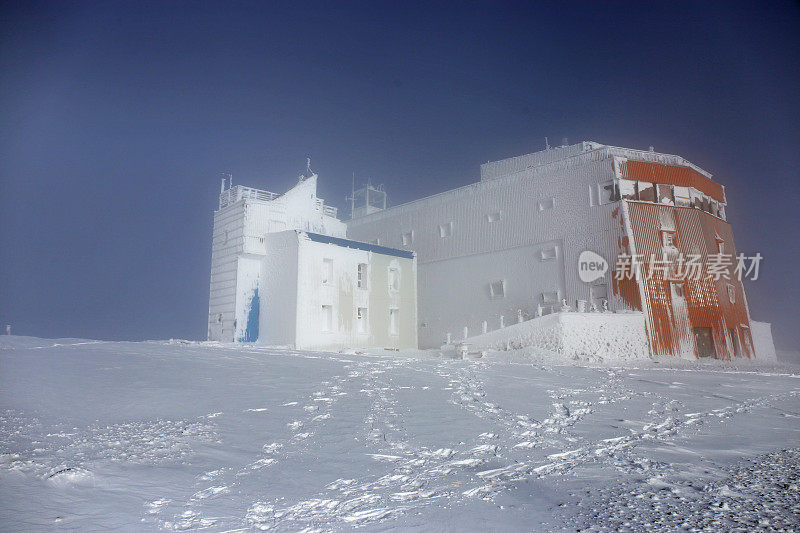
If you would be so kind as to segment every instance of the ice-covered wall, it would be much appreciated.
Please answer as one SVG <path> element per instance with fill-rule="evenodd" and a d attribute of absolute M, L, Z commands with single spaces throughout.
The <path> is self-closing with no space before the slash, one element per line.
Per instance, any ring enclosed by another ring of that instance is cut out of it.
<path fill-rule="evenodd" d="M 212 240 L 212 254 L 210 280 L 208 339 L 231 343 L 234 339 L 234 321 L 236 317 L 236 290 L 238 267 L 238 256 L 244 251 L 245 231 L 245 203 L 241 202 L 215 212 Z"/>
<path fill-rule="evenodd" d="M 339 237 L 345 237 L 346 231 L 346 224 L 325 213 L 322 202 L 317 196 L 317 175 L 315 174 L 301 181 L 291 189 L 271 202 L 283 207 L 283 215 L 281 219 L 285 225 L 285 229 L 293 229 L 312 232 Z"/>
<path fill-rule="evenodd" d="M 751 319 L 750 324 L 756 359 L 763 361 L 777 361 L 777 357 L 772 335 L 770 323 L 753 321 Z"/>
<path fill-rule="evenodd" d="M 593 313 L 559 312 L 465 339 L 471 350 L 492 349 L 498 350 L 519 349 L 531 346 L 555 352 L 569 358 L 599 361 L 619 361 L 645 359 L 649 357 L 649 351 L 643 316 L 641 313 Z"/>
<path fill-rule="evenodd" d="M 484 181 L 348 221 L 348 238 L 365 241 L 380 239 L 381 244 L 417 251 L 420 284 L 419 301 L 420 346 L 433 347 L 443 343 L 447 333 L 458 335 L 466 325 L 472 332 L 479 331 L 483 321 L 498 321 L 501 314 L 506 324 L 516 322 L 517 309 L 533 310 L 538 305 L 550 309 L 553 289 L 559 289 L 558 298 L 566 298 L 574 307 L 576 299 L 586 300 L 604 293 L 613 296 L 608 275 L 593 285 L 584 283 L 578 278 L 577 261 L 582 250 L 593 250 L 611 262 L 616 258 L 621 228 L 611 215 L 619 204 L 605 203 L 603 186 L 616 177 L 612 160 L 601 151 L 578 151 L 570 157 L 501 176 L 497 173 Z M 491 295 L 490 284 L 503 279 L 509 291 L 506 296 Z M 609 303 L 612 310 L 629 308 L 625 303 L 612 297 Z M 541 250 L 546 252 L 546 260 L 536 256 Z"/>
<path fill-rule="evenodd" d="M 299 232 L 297 322 L 296 347 L 312 349 L 333 349 L 353 347 L 417 348 L 415 260 L 311 240 L 304 234 Z M 364 288 L 358 288 L 358 264 L 367 264 L 366 281 Z M 389 285 L 389 269 L 394 269 L 400 274 L 396 290 Z M 390 331 L 390 312 L 393 308 L 397 322 L 397 331 Z M 359 327 L 358 308 L 362 310 L 363 325 Z M 327 323 L 326 313 L 330 313 L 331 322 Z M 329 305 L 330 310 L 322 308 Z"/>
<path fill-rule="evenodd" d="M 261 260 L 261 279 L 259 297 L 261 307 L 259 317 L 259 343 L 270 345 L 294 345 L 296 341 L 297 323 L 298 273 L 298 241 L 296 231 L 284 231 L 267 235 L 265 241 L 265 254 Z"/>
<path fill-rule="evenodd" d="M 267 235 L 292 229 L 318 232 L 341 237 L 346 233 L 346 225 L 334 217 L 332 211 L 324 206 L 324 202 L 316 196 L 317 176 L 313 175 L 304 179 L 283 195 L 273 195 L 264 191 L 248 190 L 247 195 L 238 191 L 232 198 L 229 190 L 225 204 L 214 213 L 214 225 L 212 239 L 212 256 L 209 303 L 208 339 L 226 342 L 253 342 L 258 336 L 258 325 L 262 321 L 254 313 L 258 306 L 253 307 L 253 302 L 264 297 L 264 292 L 259 287 L 261 268 L 259 259 L 266 254 Z"/>
<path fill-rule="evenodd" d="M 463 327 L 468 327 L 472 335 L 478 333 L 484 320 L 493 328 L 499 326 L 501 315 L 507 325 L 516 322 L 520 310 L 525 320 L 534 317 L 537 312 L 537 300 L 550 312 L 553 306 L 560 307 L 560 301 L 565 292 L 563 242 L 559 240 L 486 253 L 476 254 L 426 263 L 419 273 L 419 292 L 425 300 L 424 314 L 420 326 L 420 341 L 423 346 L 435 346 L 443 343 L 448 332 L 452 338 L 463 336 Z M 444 298 L 428 298 L 429 294 L 439 293 L 438 288 L 453 288 Z M 491 282 L 502 282 L 502 287 L 495 286 L 495 291 L 502 289 L 502 296 L 492 292 Z M 547 303 L 542 301 L 540 293 L 549 293 Z M 530 274 L 535 271 L 536 277 Z"/>
<path fill-rule="evenodd" d="M 237 259 L 237 273 L 235 317 L 235 328 L 234 339 L 238 342 L 257 342 L 259 334 L 259 314 L 260 310 L 259 285 L 261 274 L 261 256 L 239 255 Z"/>

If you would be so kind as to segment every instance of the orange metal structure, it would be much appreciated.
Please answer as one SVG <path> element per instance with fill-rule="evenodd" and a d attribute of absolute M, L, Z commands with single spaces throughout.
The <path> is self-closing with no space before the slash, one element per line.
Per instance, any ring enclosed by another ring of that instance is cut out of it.
<path fill-rule="evenodd" d="M 736 250 L 730 225 L 722 219 L 696 208 L 623 200 L 624 233 L 619 242 L 620 252 L 641 258 L 633 279 L 614 280 L 614 291 L 630 308 L 644 311 L 652 355 L 711 356 L 727 360 L 736 355 L 754 357 L 748 309 L 743 286 L 736 272 Z M 699 257 L 698 268 L 686 275 L 688 269 L 676 258 Z M 719 261 L 712 256 L 723 254 L 732 258 L 730 264 L 714 269 L 709 267 L 710 262 Z"/>
<path fill-rule="evenodd" d="M 692 187 L 718 201 L 725 203 L 724 187 L 718 184 L 699 172 L 688 167 L 668 165 L 643 161 L 629 160 L 621 162 L 621 177 L 625 179 L 688 187 Z"/>

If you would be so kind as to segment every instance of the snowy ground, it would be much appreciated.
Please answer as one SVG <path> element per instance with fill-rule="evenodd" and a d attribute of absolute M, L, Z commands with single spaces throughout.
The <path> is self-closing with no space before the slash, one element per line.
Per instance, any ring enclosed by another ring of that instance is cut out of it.
<path fill-rule="evenodd" d="M 6 337 L 0 340 L 0 530 L 78 529 L 82 531 L 179 529 L 240 530 L 343 530 L 359 526 L 366 530 L 644 530 L 650 523 L 663 529 L 774 530 L 797 528 L 800 517 L 800 367 L 668 361 L 640 363 L 637 368 L 556 364 L 545 355 L 489 354 L 485 359 L 462 361 L 439 357 L 435 352 L 360 354 L 329 354 L 262 348 L 162 342 L 122 343 Z"/>

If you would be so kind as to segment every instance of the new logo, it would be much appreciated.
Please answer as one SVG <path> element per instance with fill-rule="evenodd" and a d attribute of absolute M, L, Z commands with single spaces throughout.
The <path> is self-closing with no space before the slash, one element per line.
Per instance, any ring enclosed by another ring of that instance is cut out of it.
<path fill-rule="evenodd" d="M 578 270 L 579 278 L 585 283 L 590 283 L 603 277 L 608 270 L 608 263 L 602 256 L 592 251 L 587 250 L 581 253 L 578 260 Z"/>

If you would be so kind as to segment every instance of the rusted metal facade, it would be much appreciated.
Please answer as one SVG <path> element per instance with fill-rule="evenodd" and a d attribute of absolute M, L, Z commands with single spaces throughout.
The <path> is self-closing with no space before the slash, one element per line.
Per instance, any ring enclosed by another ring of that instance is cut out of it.
<path fill-rule="evenodd" d="M 621 170 L 620 177 L 624 179 L 642 181 L 660 184 L 668 184 L 693 188 L 709 196 L 719 202 L 726 202 L 724 188 L 696 170 L 688 167 L 661 164 L 643 161 L 628 160 L 622 162 L 620 166 Z"/>
<path fill-rule="evenodd" d="M 627 305 L 644 313 L 652 355 L 679 355 L 685 357 L 712 357 L 727 359 L 737 356 L 754 357 L 749 314 L 743 286 L 736 271 L 736 249 L 730 224 L 718 217 L 701 209 L 628 200 L 622 200 L 621 222 L 627 228 L 619 243 L 620 253 L 639 257 L 632 279 L 614 280 L 614 291 Z M 713 268 L 709 267 L 720 254 L 733 258 L 732 262 Z M 699 257 L 696 268 L 687 267 L 680 258 Z"/>

